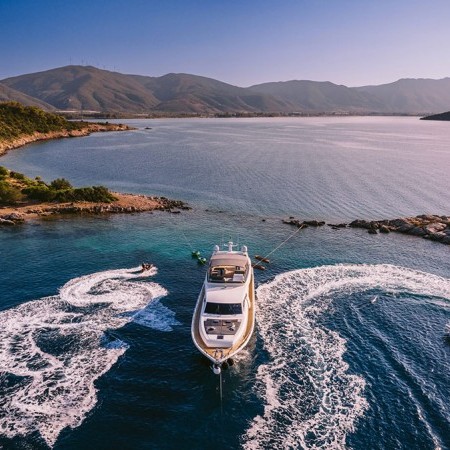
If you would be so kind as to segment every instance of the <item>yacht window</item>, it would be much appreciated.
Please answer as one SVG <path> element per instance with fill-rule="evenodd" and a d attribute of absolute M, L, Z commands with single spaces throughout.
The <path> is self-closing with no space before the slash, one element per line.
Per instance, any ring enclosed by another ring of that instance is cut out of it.
<path fill-rule="evenodd" d="M 208 314 L 227 315 L 242 314 L 242 307 L 241 303 L 231 304 L 217 303 L 207 302 L 205 308 L 205 313 Z"/>

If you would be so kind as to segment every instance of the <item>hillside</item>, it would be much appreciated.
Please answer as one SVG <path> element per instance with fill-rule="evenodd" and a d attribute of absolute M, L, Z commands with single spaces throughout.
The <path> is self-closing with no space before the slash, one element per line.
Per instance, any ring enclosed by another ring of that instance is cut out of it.
<path fill-rule="evenodd" d="M 60 68 L 11 78 L 1 81 L 7 86 L 48 103 L 60 110 L 123 111 L 138 113 L 150 110 L 160 102 L 136 80 L 132 77 L 118 73 L 97 69 L 93 67 L 73 66 L 67 66 Z"/>
<path fill-rule="evenodd" d="M 304 112 L 346 112 L 361 113 L 371 111 L 383 111 L 383 104 L 371 95 L 367 95 L 342 85 L 337 85 L 330 82 L 319 82 L 304 80 L 300 81 L 296 80 L 291 81 L 266 83 L 253 86 L 248 88 L 254 92 L 269 94 L 293 105 L 295 111 Z"/>
<path fill-rule="evenodd" d="M 67 137 L 87 135 L 95 131 L 116 131 L 130 129 L 124 125 L 106 124 L 99 124 L 87 122 L 75 122 L 69 121 L 58 115 L 46 112 L 36 107 L 30 106 L 24 106 L 15 102 L 9 102 L 5 103 L 0 103 L 0 155 L 10 149 L 18 147 L 37 140 L 50 139 L 60 137 Z"/>
<path fill-rule="evenodd" d="M 1 82 L 11 88 L 46 102 L 60 110 L 82 110 L 113 112 L 144 113 L 151 111 L 185 113 L 208 113 L 238 111 L 288 111 L 289 106 L 278 100 L 264 94 L 256 94 L 246 89 L 237 87 L 204 77 L 185 74 L 169 74 L 158 78 L 123 74 L 102 70 L 89 66 L 68 66 L 57 69 L 5 79 Z"/>
<path fill-rule="evenodd" d="M 9 102 L 13 101 L 18 102 L 26 106 L 35 106 L 47 111 L 51 111 L 55 109 L 53 106 L 36 98 L 29 96 L 25 94 L 0 83 L 0 102 Z"/>
<path fill-rule="evenodd" d="M 269 111 L 286 112 L 292 109 L 290 104 L 263 93 L 254 93 L 247 89 L 230 85 L 210 78 L 186 74 L 177 74 L 171 73 L 158 78 L 142 77 L 136 77 L 146 88 L 152 91 L 155 96 L 160 102 L 155 109 L 159 111 L 178 112 L 210 113 L 237 112 L 250 112 Z"/>
<path fill-rule="evenodd" d="M 383 105 L 383 109 L 387 111 L 403 113 L 431 113 L 450 109 L 450 77 L 438 80 L 428 79 L 402 79 L 392 83 L 376 86 L 368 86 L 353 88 L 358 92 L 362 94 L 369 94 L 376 98 L 379 103 Z"/>
<path fill-rule="evenodd" d="M 450 77 L 439 80 L 425 79 L 403 79 L 392 83 L 376 86 L 348 87 L 332 83 L 303 80 L 264 83 L 245 88 L 235 86 L 202 76 L 172 73 L 159 77 L 123 74 L 99 69 L 91 66 L 67 66 L 46 71 L 9 78 L 1 81 L 0 98 L 13 99 L 23 102 L 44 102 L 43 107 L 66 111 L 130 114 L 207 114 L 251 113 L 282 114 L 298 113 L 409 114 L 427 114 L 450 109 Z"/>
<path fill-rule="evenodd" d="M 17 138 L 26 135 L 34 134 L 34 132 L 45 133 L 64 130 L 80 130 L 84 125 L 78 122 L 69 122 L 60 116 L 46 112 L 36 107 L 28 107 L 14 102 L 0 103 L 0 142 Z"/>

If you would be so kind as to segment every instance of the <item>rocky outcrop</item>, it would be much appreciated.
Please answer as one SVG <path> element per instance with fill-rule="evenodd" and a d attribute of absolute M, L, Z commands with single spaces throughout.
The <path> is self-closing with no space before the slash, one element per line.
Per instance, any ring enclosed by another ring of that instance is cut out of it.
<path fill-rule="evenodd" d="M 12 226 L 16 225 L 16 222 L 8 219 L 3 219 L 5 218 L 0 217 L 0 225 Z"/>
<path fill-rule="evenodd" d="M 166 210 L 172 212 L 177 212 L 172 210 L 174 209 L 183 210 L 188 210 L 192 209 L 192 208 L 185 204 L 183 201 L 179 200 L 172 200 L 165 197 L 151 197 L 161 203 L 161 205 L 158 209 Z"/>
<path fill-rule="evenodd" d="M 337 224 L 327 224 L 327 226 L 329 226 L 333 229 L 346 228 L 348 225 L 345 223 L 341 223 Z"/>
<path fill-rule="evenodd" d="M 350 227 L 367 229 L 369 233 L 374 234 L 378 232 L 384 233 L 395 232 L 416 236 L 440 242 L 445 244 L 450 245 L 450 216 L 424 215 L 413 217 L 399 218 L 390 220 L 368 221 L 359 219 L 354 221 L 349 224 Z"/>
<path fill-rule="evenodd" d="M 305 228 L 309 226 L 316 227 L 322 226 L 326 224 L 324 221 L 312 220 L 301 221 L 292 217 L 291 217 L 287 220 L 283 219 L 283 223 L 296 226 L 299 228 Z"/>
<path fill-rule="evenodd" d="M 355 220 L 350 223 L 326 224 L 335 230 L 348 227 L 366 229 L 369 234 L 376 234 L 381 233 L 386 234 L 392 232 L 396 232 L 424 238 L 450 245 L 450 216 L 426 215 L 421 215 L 414 217 L 409 217 L 386 220 L 371 221 L 360 219 Z M 303 228 L 309 226 L 323 226 L 325 222 L 315 220 L 303 221 L 291 217 L 287 220 L 283 218 L 283 223 Z"/>
<path fill-rule="evenodd" d="M 5 225 L 9 226 L 10 225 L 14 225 L 22 223 L 25 221 L 24 217 L 22 214 L 14 213 L 11 213 L 0 216 L 0 225 Z"/>

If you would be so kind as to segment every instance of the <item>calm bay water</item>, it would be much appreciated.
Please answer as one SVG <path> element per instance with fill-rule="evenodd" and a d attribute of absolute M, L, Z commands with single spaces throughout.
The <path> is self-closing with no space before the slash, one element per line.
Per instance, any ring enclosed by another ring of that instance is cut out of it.
<path fill-rule="evenodd" d="M 128 123 L 139 128 L 136 132 L 97 134 L 85 138 L 39 143 L 12 152 L 2 159 L 3 164 L 46 179 L 63 176 L 80 185 L 99 183 L 124 191 L 158 193 L 229 211 L 257 214 L 292 214 L 333 218 L 379 217 L 444 211 L 448 210 L 450 151 L 450 136 L 447 123 L 420 121 L 416 118 L 383 118 L 245 119 L 134 121 Z"/>
<path fill-rule="evenodd" d="M 258 329 L 249 348 L 223 377 L 224 398 L 220 403 L 218 381 L 190 342 L 190 319 L 206 271 L 191 260 L 190 249 L 198 249 L 207 257 L 214 244 L 230 236 L 249 246 L 251 253 L 267 254 L 294 231 L 279 219 L 290 215 L 334 221 L 358 218 L 375 219 L 427 213 L 449 214 L 450 135 L 447 123 L 420 122 L 417 118 L 315 118 L 303 119 L 129 121 L 139 130 L 33 144 L 2 157 L 0 164 L 48 180 L 64 176 L 77 185 L 104 184 L 115 190 L 163 195 L 188 201 L 194 209 L 177 216 L 165 213 L 49 220 L 0 231 L 1 290 L 0 448 L 170 449 L 185 447 L 204 449 L 334 448 L 375 449 L 450 448 L 450 342 L 446 329 L 450 323 L 449 247 L 404 235 L 371 236 L 362 230 L 305 229 L 295 235 L 273 255 L 269 270 L 258 273 Z M 142 279 L 137 267 L 143 260 L 155 263 L 158 272 Z"/>

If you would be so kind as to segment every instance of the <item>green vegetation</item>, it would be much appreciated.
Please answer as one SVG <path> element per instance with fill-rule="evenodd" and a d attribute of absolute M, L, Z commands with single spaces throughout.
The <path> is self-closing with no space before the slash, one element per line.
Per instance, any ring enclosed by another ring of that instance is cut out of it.
<path fill-rule="evenodd" d="M 98 202 L 109 203 L 117 200 L 107 188 L 102 186 L 97 186 L 78 188 L 73 188 L 70 182 L 63 178 L 58 178 L 47 184 L 38 177 L 33 180 L 20 173 L 12 171 L 0 166 L 0 205 L 15 205 L 21 202 L 79 202 L 83 201 L 90 202 Z"/>
<path fill-rule="evenodd" d="M 81 130 L 88 125 L 82 122 L 71 122 L 58 115 L 45 112 L 37 107 L 24 106 L 16 102 L 8 102 L 6 103 L 0 103 L 0 141 L 6 141 L 18 138 L 24 135 L 30 135 L 36 132 L 45 133 L 54 131 L 73 130 Z"/>
<path fill-rule="evenodd" d="M 59 178 L 54 180 L 50 183 L 50 185 L 51 189 L 56 190 L 63 190 L 72 189 L 72 187 L 71 183 L 67 180 L 63 178 Z"/>
<path fill-rule="evenodd" d="M 14 186 L 9 184 L 5 181 L 0 181 L 0 205 L 12 205 L 17 204 L 21 199 L 22 201 L 23 196 L 20 189 Z"/>
<path fill-rule="evenodd" d="M 28 199 L 46 202 L 78 202 L 82 201 L 93 202 L 104 202 L 109 203 L 117 199 L 109 192 L 109 190 L 102 186 L 96 186 L 80 188 L 59 189 L 55 189 L 45 184 L 28 187 L 22 190 L 22 193 L 27 196 Z"/>
<path fill-rule="evenodd" d="M 26 179 L 25 175 L 21 173 L 12 171 L 10 171 L 9 176 L 12 178 L 19 180 L 25 181 Z"/>

